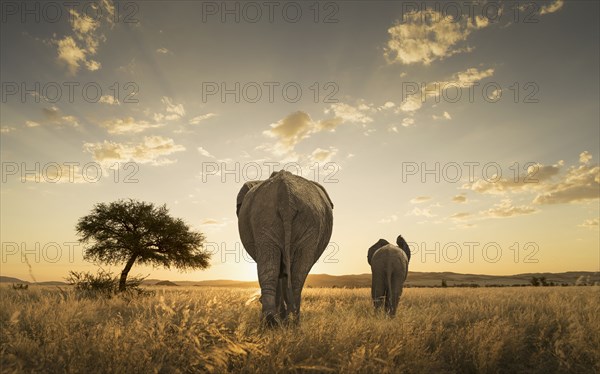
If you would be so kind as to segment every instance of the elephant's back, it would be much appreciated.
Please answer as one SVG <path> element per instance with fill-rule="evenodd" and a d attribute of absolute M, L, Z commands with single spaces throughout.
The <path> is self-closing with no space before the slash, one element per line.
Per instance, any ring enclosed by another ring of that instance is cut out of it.
<path fill-rule="evenodd" d="M 388 244 L 378 249 L 373 255 L 372 263 L 382 262 L 387 263 L 399 261 L 404 266 L 408 266 L 408 259 L 404 251 L 395 245 L 391 244 Z"/>

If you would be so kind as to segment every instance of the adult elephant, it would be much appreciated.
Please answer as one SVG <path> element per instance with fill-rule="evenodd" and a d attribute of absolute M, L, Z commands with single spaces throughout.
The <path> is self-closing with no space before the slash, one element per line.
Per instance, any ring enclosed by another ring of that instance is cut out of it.
<path fill-rule="evenodd" d="M 404 239 L 400 234 L 396 241 L 397 245 L 390 244 L 387 240 L 381 239 L 369 248 L 367 258 L 372 270 L 372 298 L 376 309 L 380 309 L 384 303 L 386 313 L 391 316 L 395 315 L 399 301 L 408 272 L 408 265 L 410 258 L 410 248 Z"/>
<path fill-rule="evenodd" d="M 298 321 L 301 301 L 301 292 L 308 273 L 327 247 L 332 232 L 333 220 L 332 210 L 333 204 L 326 191 L 321 185 L 286 171 L 273 172 L 267 180 L 246 182 L 238 193 L 237 202 L 238 227 L 241 240 L 246 250 L 256 262 L 260 287 L 263 319 L 271 326 L 293 314 Z"/>

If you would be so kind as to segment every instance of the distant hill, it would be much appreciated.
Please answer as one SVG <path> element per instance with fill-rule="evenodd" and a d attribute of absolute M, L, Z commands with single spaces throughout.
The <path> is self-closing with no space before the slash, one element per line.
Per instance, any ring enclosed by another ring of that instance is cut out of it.
<path fill-rule="evenodd" d="M 503 286 L 522 285 L 530 285 L 531 277 L 545 277 L 547 282 L 552 282 L 558 285 L 564 284 L 573 285 L 580 283 L 591 284 L 600 284 L 600 272 L 529 273 L 503 276 L 478 274 L 464 274 L 449 272 L 409 272 L 405 285 L 409 287 L 423 287 L 440 286 L 443 279 L 448 286 L 476 284 L 482 286 L 499 285 Z M 310 287 L 326 287 L 367 288 L 371 286 L 371 273 L 336 276 L 325 274 L 309 274 L 305 286 Z M 258 281 L 215 280 L 197 281 L 174 281 L 154 279 L 145 279 L 143 285 L 182 286 L 195 286 L 241 288 L 259 288 Z M 17 283 L 47 285 L 66 285 L 66 282 L 53 281 L 33 283 L 12 277 L 0 276 L 0 283 Z"/>
<path fill-rule="evenodd" d="M 160 281 L 154 284 L 157 286 L 179 286 L 175 283 L 167 280 L 163 280 L 165 281 Z"/>
<path fill-rule="evenodd" d="M 28 284 L 31 282 L 21 280 L 17 278 L 2 276 L 0 276 L 0 283 L 17 283 Z"/>

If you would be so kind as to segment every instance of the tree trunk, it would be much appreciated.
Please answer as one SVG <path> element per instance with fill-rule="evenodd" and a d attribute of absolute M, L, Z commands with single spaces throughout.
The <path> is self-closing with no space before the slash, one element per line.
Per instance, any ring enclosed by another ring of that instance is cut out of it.
<path fill-rule="evenodd" d="M 119 291 L 125 291 L 126 285 L 126 281 L 128 274 L 137 258 L 137 254 L 133 254 L 127 262 L 126 265 L 121 274 L 119 285 Z"/>

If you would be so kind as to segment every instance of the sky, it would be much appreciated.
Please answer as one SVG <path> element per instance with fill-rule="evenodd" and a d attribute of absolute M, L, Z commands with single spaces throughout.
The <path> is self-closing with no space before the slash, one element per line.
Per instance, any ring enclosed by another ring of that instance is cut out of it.
<path fill-rule="evenodd" d="M 0 48 L 2 95 L 0 107 L 2 177 L 0 234 L 2 245 L 0 274 L 31 281 L 62 280 L 70 270 L 95 271 L 99 267 L 119 273 L 122 266 L 93 263 L 83 260 L 84 247 L 77 244 L 76 222 L 98 203 L 131 198 L 163 205 L 206 237 L 205 249 L 213 254 L 209 270 L 187 272 L 135 265 L 130 273 L 171 280 L 256 279 L 256 268 L 240 243 L 235 212 L 235 196 L 245 181 L 268 178 L 272 170 L 285 169 L 323 184 L 334 203 L 334 226 L 330 245 L 311 271 L 336 275 L 370 273 L 366 250 L 381 237 L 391 242 L 401 233 L 412 248 L 411 271 L 501 274 L 600 270 L 600 222 L 599 3 L 591 1 L 478 2 L 304 1 L 289 2 L 121 1 L 104 0 L 66 5 L 60 2 L 2 2 Z"/>

